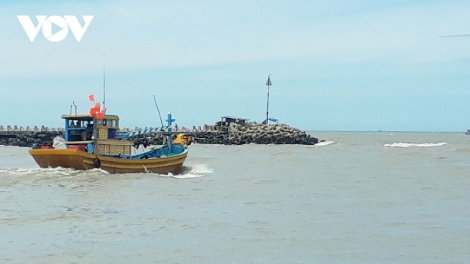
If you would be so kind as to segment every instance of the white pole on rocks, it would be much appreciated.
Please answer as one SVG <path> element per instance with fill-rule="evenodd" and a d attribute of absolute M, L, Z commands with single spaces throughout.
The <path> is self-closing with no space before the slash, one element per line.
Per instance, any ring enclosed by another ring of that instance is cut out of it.
<path fill-rule="evenodd" d="M 268 86 L 267 99 L 267 105 L 266 120 L 266 124 L 270 123 L 269 122 L 269 88 L 272 84 L 270 78 L 271 74 L 269 72 L 268 76 L 268 80 L 267 78 L 266 85 Z"/>

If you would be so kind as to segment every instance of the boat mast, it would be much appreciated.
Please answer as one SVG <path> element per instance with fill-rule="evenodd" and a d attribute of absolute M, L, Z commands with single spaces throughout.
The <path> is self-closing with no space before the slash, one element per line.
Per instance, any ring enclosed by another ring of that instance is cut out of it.
<path fill-rule="evenodd" d="M 161 123 L 162 128 L 164 126 L 163 123 L 159 109 L 155 98 L 155 95 L 153 95 L 154 102 L 159 116 Z"/>
<path fill-rule="evenodd" d="M 103 110 L 105 107 L 105 94 L 106 96 L 105 89 L 105 53 L 103 53 Z"/>
<path fill-rule="evenodd" d="M 172 117 L 171 112 L 168 112 L 167 121 L 166 119 L 168 126 L 168 138 L 167 142 L 169 151 L 169 153 L 172 153 L 172 130 L 171 126 L 175 119 L 172 119 Z"/>
<path fill-rule="evenodd" d="M 268 86 L 267 99 L 267 103 L 266 120 L 266 124 L 270 123 L 269 122 L 269 88 L 272 84 L 270 78 L 271 74 L 269 72 L 268 76 L 268 80 L 267 78 L 266 85 Z"/>

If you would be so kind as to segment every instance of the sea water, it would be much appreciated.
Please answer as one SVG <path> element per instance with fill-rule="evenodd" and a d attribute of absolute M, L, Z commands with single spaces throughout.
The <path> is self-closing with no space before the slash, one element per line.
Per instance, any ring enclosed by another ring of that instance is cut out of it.
<path fill-rule="evenodd" d="M 100 170 L 78 171 L 67 169 L 39 169 L 25 148 L 0 146 L 0 263 L 241 263 L 440 263 L 468 263 L 470 258 L 470 137 L 462 133 L 311 132 L 324 141 L 314 146 L 286 145 L 191 145 L 183 175 L 133 174 L 108 174 Z"/>

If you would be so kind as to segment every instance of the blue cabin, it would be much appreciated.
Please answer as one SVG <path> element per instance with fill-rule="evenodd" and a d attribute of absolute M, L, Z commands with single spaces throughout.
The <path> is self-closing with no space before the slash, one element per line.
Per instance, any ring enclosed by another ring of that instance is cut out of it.
<path fill-rule="evenodd" d="M 65 120 L 65 131 L 64 135 L 67 148 L 70 148 L 82 150 L 92 153 L 103 155 L 130 155 L 132 143 L 127 140 L 120 140 L 116 138 L 119 131 L 119 117 L 116 115 L 104 115 L 103 119 L 97 119 L 89 115 L 62 115 L 61 118 Z M 94 148 L 96 144 L 97 149 Z"/>

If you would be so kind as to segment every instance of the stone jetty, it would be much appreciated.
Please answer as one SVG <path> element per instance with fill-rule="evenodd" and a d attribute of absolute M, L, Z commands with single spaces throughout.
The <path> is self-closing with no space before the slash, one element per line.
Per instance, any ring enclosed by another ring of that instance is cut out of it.
<path fill-rule="evenodd" d="M 271 125 L 252 123 L 241 125 L 232 122 L 228 127 L 227 131 L 210 130 L 202 132 L 190 133 L 193 137 L 196 143 L 209 144 L 215 144 L 238 145 L 254 143 L 255 144 L 292 144 L 313 145 L 318 143 L 318 139 L 309 135 L 304 131 L 289 126 L 284 124 L 277 124 Z"/>
<path fill-rule="evenodd" d="M 190 130 L 184 127 L 175 133 L 183 133 L 192 137 L 194 142 L 198 144 L 216 144 L 231 145 L 256 144 L 290 144 L 313 145 L 318 143 L 318 139 L 299 129 L 283 124 L 269 124 L 271 125 L 253 123 L 249 123 L 241 125 L 235 123 L 231 123 L 227 126 L 212 126 L 206 125 L 202 128 L 198 128 L 194 127 Z M 152 134 L 136 136 L 133 139 L 135 145 L 159 145 L 163 143 L 164 135 L 160 133 L 152 133 Z"/>
<path fill-rule="evenodd" d="M 53 139 L 57 136 L 63 136 L 63 131 L 59 131 L 37 131 L 36 132 L 32 131 L 28 132 L 29 131 L 10 131 L 8 132 L 4 131 L 0 131 L 0 145 L 10 146 L 31 147 L 35 144 L 40 145 L 53 145 Z"/>
<path fill-rule="evenodd" d="M 195 127 L 191 130 L 184 128 L 179 129 L 174 133 L 183 133 L 192 136 L 194 143 L 201 144 L 221 144 L 228 145 L 257 144 L 292 144 L 313 145 L 318 143 L 318 139 L 299 129 L 283 124 L 268 124 L 248 123 L 244 124 L 230 123 L 224 126 L 217 125 L 213 126 L 205 125 L 203 128 L 199 127 Z M 53 139 L 57 136 L 63 136 L 63 129 L 51 129 L 43 127 L 32 129 L 18 129 L 11 128 L 4 130 L 0 126 L 0 145 L 31 147 L 35 144 L 40 145 L 52 145 Z M 132 138 L 135 145 L 161 145 L 164 139 L 164 135 L 160 133 L 153 133 Z M 129 129 L 124 128 L 123 131 L 129 131 Z"/>

